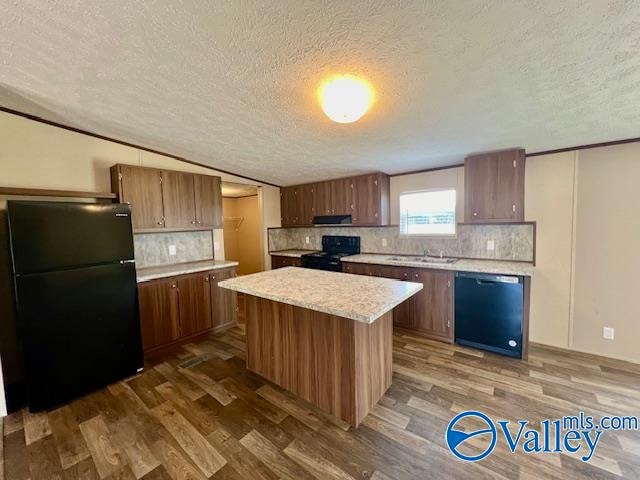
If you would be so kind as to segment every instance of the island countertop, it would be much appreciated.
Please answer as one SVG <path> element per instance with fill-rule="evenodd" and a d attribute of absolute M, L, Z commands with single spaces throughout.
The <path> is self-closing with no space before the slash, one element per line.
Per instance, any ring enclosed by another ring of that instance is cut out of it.
<path fill-rule="evenodd" d="M 383 315 L 422 289 L 423 285 L 419 283 L 400 281 L 382 278 L 294 267 L 287 267 L 229 279 L 218 283 L 220 287 L 279 302 L 342 317 L 369 324 Z"/>

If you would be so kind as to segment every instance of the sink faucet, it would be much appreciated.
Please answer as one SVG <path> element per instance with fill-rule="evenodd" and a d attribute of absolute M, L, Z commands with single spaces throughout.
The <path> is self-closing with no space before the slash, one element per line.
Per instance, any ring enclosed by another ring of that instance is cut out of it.
<path fill-rule="evenodd" d="M 428 248 L 427 248 L 426 247 L 423 251 L 423 256 L 434 257 L 436 256 L 434 254 L 433 256 Z M 443 258 L 443 250 L 440 250 L 439 253 L 439 257 L 442 258 Z"/>

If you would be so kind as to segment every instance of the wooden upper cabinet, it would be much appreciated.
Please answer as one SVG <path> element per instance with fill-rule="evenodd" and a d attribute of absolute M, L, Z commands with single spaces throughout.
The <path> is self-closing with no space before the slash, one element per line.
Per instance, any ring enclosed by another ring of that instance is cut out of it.
<path fill-rule="evenodd" d="M 283 187 L 281 190 L 281 219 L 282 225 L 291 226 L 299 225 L 301 222 L 301 199 L 298 191 L 300 187 Z"/>
<path fill-rule="evenodd" d="M 489 222 L 519 222 L 524 221 L 524 193 L 525 151 L 520 149 L 510 150 L 473 155 L 466 158 L 464 167 L 465 179 L 465 221 L 478 223 Z"/>
<path fill-rule="evenodd" d="M 187 173 L 171 171 L 162 171 L 162 188 L 164 208 L 165 224 L 166 228 L 174 228 L 195 227 L 196 223 L 194 181 L 194 175 Z"/>
<path fill-rule="evenodd" d="M 219 287 L 218 283 L 222 281 L 236 276 L 235 268 L 215 270 L 210 272 L 210 288 L 212 315 L 212 324 L 213 328 L 219 327 L 237 322 L 237 292 Z"/>
<path fill-rule="evenodd" d="M 315 184 L 314 210 L 316 215 L 321 216 L 331 215 L 332 207 L 333 203 L 332 196 L 333 193 L 332 182 L 328 181 L 324 182 L 320 182 Z"/>
<path fill-rule="evenodd" d="M 209 227 L 222 228 L 222 207 L 221 178 L 217 177 L 202 175 L 194 175 L 195 213 L 196 227 L 204 226 Z"/>
<path fill-rule="evenodd" d="M 372 174 L 363 176 L 355 177 L 353 181 L 355 202 L 354 203 L 353 222 L 358 224 L 373 225 L 388 223 L 383 221 L 382 214 L 382 196 L 381 192 L 383 187 L 382 182 L 378 174 Z"/>
<path fill-rule="evenodd" d="M 183 172 L 119 164 L 111 167 L 111 175 L 112 191 L 118 195 L 118 201 L 131 204 L 133 230 L 166 228 L 175 229 L 210 228 L 222 228 L 222 208 L 221 177 L 199 175 Z"/>
<path fill-rule="evenodd" d="M 178 279 L 179 302 L 180 316 L 180 331 L 182 337 L 187 336 L 210 329 L 212 325 L 210 287 L 210 277 L 208 273 L 185 276 Z"/>
<path fill-rule="evenodd" d="M 346 178 L 342 179 L 334 180 L 330 182 L 332 188 L 331 195 L 331 215 L 353 215 L 353 201 L 354 203 L 353 192 L 353 183 L 351 178 Z"/>
<path fill-rule="evenodd" d="M 353 225 L 387 225 L 389 221 L 389 176 L 380 173 L 361 176 L 345 178 L 303 185 L 281 188 L 281 198 L 282 226 L 312 225 L 314 216 L 345 215 L 351 215 Z"/>
<path fill-rule="evenodd" d="M 309 225 L 313 224 L 313 217 L 318 214 L 315 213 L 316 203 L 315 199 L 316 195 L 316 184 L 307 184 L 305 185 L 301 185 L 299 191 L 300 191 L 298 200 L 301 204 L 299 209 L 301 213 L 301 218 L 299 223 L 302 225 Z"/>
<path fill-rule="evenodd" d="M 164 225 L 161 176 L 160 170 L 142 168 L 125 165 L 117 165 L 111 168 L 112 190 L 118 194 L 119 202 L 131 204 L 132 213 L 132 224 L 134 229 L 162 228 Z"/>
<path fill-rule="evenodd" d="M 145 351 L 177 340 L 180 336 L 178 300 L 178 285 L 175 279 L 159 280 L 142 283 L 138 286 L 138 291 L 142 346 Z"/>

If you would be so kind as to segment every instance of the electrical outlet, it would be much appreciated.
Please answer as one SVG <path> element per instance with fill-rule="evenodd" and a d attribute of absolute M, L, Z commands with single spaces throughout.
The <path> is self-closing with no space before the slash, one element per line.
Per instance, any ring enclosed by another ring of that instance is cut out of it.
<path fill-rule="evenodd" d="M 387 240 L 386 238 L 382 238 L 382 246 L 385 247 L 387 246 Z"/>
<path fill-rule="evenodd" d="M 169 255 L 171 255 L 172 256 L 177 254 L 177 250 L 175 245 L 169 245 L 168 249 L 169 251 Z"/>
<path fill-rule="evenodd" d="M 220 250 L 220 243 L 216 241 L 213 242 L 214 250 L 216 251 Z"/>
<path fill-rule="evenodd" d="M 611 327 L 603 327 L 603 338 L 609 340 L 614 340 L 615 334 L 615 329 Z"/>
<path fill-rule="evenodd" d="M 310 243 L 310 238 L 311 237 L 307 236 L 305 238 L 305 243 L 308 244 Z"/>
<path fill-rule="evenodd" d="M 495 249 L 495 241 L 493 240 L 487 240 L 486 246 L 487 250 L 488 251 L 494 251 Z"/>

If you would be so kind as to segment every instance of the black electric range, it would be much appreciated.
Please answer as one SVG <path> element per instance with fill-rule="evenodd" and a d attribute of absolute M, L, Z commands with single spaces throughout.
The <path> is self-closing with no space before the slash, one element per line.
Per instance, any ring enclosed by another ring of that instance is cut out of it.
<path fill-rule="evenodd" d="M 323 236 L 322 241 L 323 251 L 302 255 L 302 267 L 324 270 L 335 271 L 341 271 L 341 258 L 345 256 L 355 255 L 360 253 L 360 237 L 352 236 Z"/>

